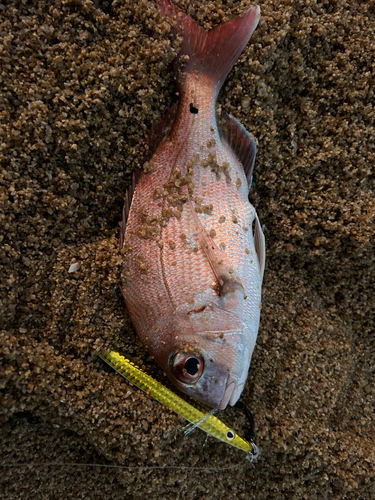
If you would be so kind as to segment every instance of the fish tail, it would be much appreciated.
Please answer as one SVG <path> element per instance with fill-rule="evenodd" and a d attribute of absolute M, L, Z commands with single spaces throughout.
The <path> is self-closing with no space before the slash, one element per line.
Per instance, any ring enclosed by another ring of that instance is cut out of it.
<path fill-rule="evenodd" d="M 169 18 L 173 20 L 172 31 L 176 34 L 183 34 L 183 41 L 174 68 L 178 81 L 181 77 L 181 72 L 186 73 L 197 72 L 201 75 L 204 74 L 212 78 L 218 91 L 221 87 L 225 79 L 249 40 L 259 21 L 260 15 L 260 6 L 252 7 L 239 16 L 230 21 L 218 26 L 212 30 L 208 31 L 197 25 L 191 17 L 184 13 L 169 0 L 158 0 L 159 10 L 163 18 Z"/>

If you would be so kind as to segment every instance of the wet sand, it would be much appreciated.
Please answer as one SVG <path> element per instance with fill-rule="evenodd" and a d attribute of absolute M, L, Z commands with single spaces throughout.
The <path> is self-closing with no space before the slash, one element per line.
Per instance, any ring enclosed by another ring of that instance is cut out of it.
<path fill-rule="evenodd" d="M 185 469 L 137 470 L 67 466 L 1 468 L 0 498 L 13 499 L 119 498 L 130 500 L 151 496 L 155 499 L 351 499 L 374 499 L 374 292 L 374 66 L 375 2 L 262 0 L 260 24 L 222 89 L 218 105 L 238 118 L 258 140 L 258 153 L 250 198 L 266 227 L 267 255 L 261 325 L 247 384 L 242 399 L 255 413 L 260 458 L 251 466 L 243 454 L 209 437 L 198 430 L 184 437 L 182 419 L 122 380 L 95 357 L 98 349 L 114 349 L 130 354 L 149 367 L 155 366 L 135 336 L 118 288 L 118 228 L 125 189 L 141 156 L 145 133 L 176 99 L 171 62 L 178 49 L 168 38 L 168 27 L 160 21 L 153 1 L 8 1 L 0 6 L 0 99 L 1 225 L 0 463 L 88 463 L 141 466 L 238 467 L 217 472 Z M 182 1 L 177 4 L 208 29 L 234 17 L 251 5 L 248 1 Z M 246 431 L 246 419 L 231 407 L 221 415 L 241 433 Z M 68 274 L 70 264 L 80 262 L 80 270 Z"/>

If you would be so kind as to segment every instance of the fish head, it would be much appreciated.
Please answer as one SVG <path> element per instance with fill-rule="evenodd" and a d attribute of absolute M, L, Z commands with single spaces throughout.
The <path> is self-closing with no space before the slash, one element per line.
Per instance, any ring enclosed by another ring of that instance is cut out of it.
<path fill-rule="evenodd" d="M 255 343 L 251 341 L 252 336 L 239 316 L 211 305 L 196 313 L 191 313 L 174 322 L 173 335 L 164 335 L 165 348 L 161 359 L 154 356 L 173 382 L 182 392 L 206 405 L 214 408 L 223 409 L 229 404 L 234 405 L 240 397 L 246 381 L 250 363 L 251 356 Z M 178 327 L 178 335 L 174 335 Z"/>

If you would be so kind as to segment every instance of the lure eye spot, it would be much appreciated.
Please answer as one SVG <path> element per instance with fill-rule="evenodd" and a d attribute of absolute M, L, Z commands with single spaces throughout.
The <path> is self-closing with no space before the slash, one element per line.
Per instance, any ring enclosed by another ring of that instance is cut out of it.
<path fill-rule="evenodd" d="M 227 439 L 230 441 L 232 441 L 233 440 L 235 436 L 233 431 L 229 430 L 228 430 L 226 434 Z"/>
<path fill-rule="evenodd" d="M 194 114 L 198 114 L 198 110 L 199 111 L 197 107 L 195 107 L 191 102 L 190 105 L 190 113 Z"/>

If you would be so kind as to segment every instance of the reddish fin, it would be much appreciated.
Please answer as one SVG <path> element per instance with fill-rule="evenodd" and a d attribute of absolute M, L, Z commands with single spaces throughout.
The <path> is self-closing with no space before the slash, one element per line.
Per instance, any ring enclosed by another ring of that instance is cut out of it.
<path fill-rule="evenodd" d="M 264 269 L 265 269 L 266 247 L 264 234 L 258 217 L 256 213 L 255 221 L 254 236 L 254 242 L 259 264 L 261 281 L 263 281 Z"/>
<path fill-rule="evenodd" d="M 217 282 L 219 286 L 219 293 L 221 297 L 233 291 L 240 290 L 243 294 L 244 290 L 240 279 L 232 266 L 229 258 L 225 251 L 218 248 L 216 244 L 207 232 L 200 220 L 195 210 L 188 194 L 188 202 L 196 227 L 201 248 L 207 259 Z"/>
<path fill-rule="evenodd" d="M 145 151 L 142 159 L 144 163 L 150 160 L 158 146 L 164 138 L 168 136 L 173 125 L 177 109 L 177 104 L 174 104 L 162 118 L 152 126 L 145 140 L 146 151 Z M 143 172 L 141 168 L 137 167 L 133 172 L 132 183 L 125 192 L 124 205 L 122 215 L 122 220 L 120 223 L 120 235 L 119 239 L 120 247 L 122 248 L 124 243 L 126 226 L 134 193 L 138 182 L 141 177 Z"/>
<path fill-rule="evenodd" d="M 127 189 L 125 195 L 124 201 L 124 205 L 122 215 L 122 220 L 120 223 L 120 233 L 119 240 L 120 248 L 122 248 L 124 244 L 125 237 L 125 233 L 126 225 L 128 218 L 133 197 L 135 190 L 137 184 L 142 175 L 142 168 L 137 167 L 133 172 L 131 185 Z"/>
<path fill-rule="evenodd" d="M 145 145 L 147 150 L 144 155 L 143 160 L 145 162 L 150 160 L 153 154 L 162 140 L 168 136 L 173 126 L 174 121 L 176 116 L 177 108 L 177 102 L 164 114 L 164 116 L 152 126 L 145 140 Z"/>
<path fill-rule="evenodd" d="M 226 112 L 223 112 L 220 122 L 220 130 L 222 137 L 234 152 L 243 166 L 248 183 L 248 188 L 250 189 L 252 181 L 253 169 L 256 156 L 256 144 L 254 139 L 247 131 L 241 123 L 232 116 L 227 114 Z"/>
<path fill-rule="evenodd" d="M 178 59 L 182 56 L 189 56 L 189 60 L 181 69 L 187 73 L 196 71 L 200 74 L 205 74 L 211 76 L 219 90 L 231 69 L 249 40 L 259 21 L 260 15 L 260 10 L 259 6 L 250 8 L 240 16 L 209 31 L 197 25 L 195 21 L 168 0 L 157 0 L 162 18 L 171 18 L 174 23 L 172 27 L 174 33 L 183 33 L 183 41 Z M 177 77 L 179 68 L 178 61 L 175 70 Z"/>

